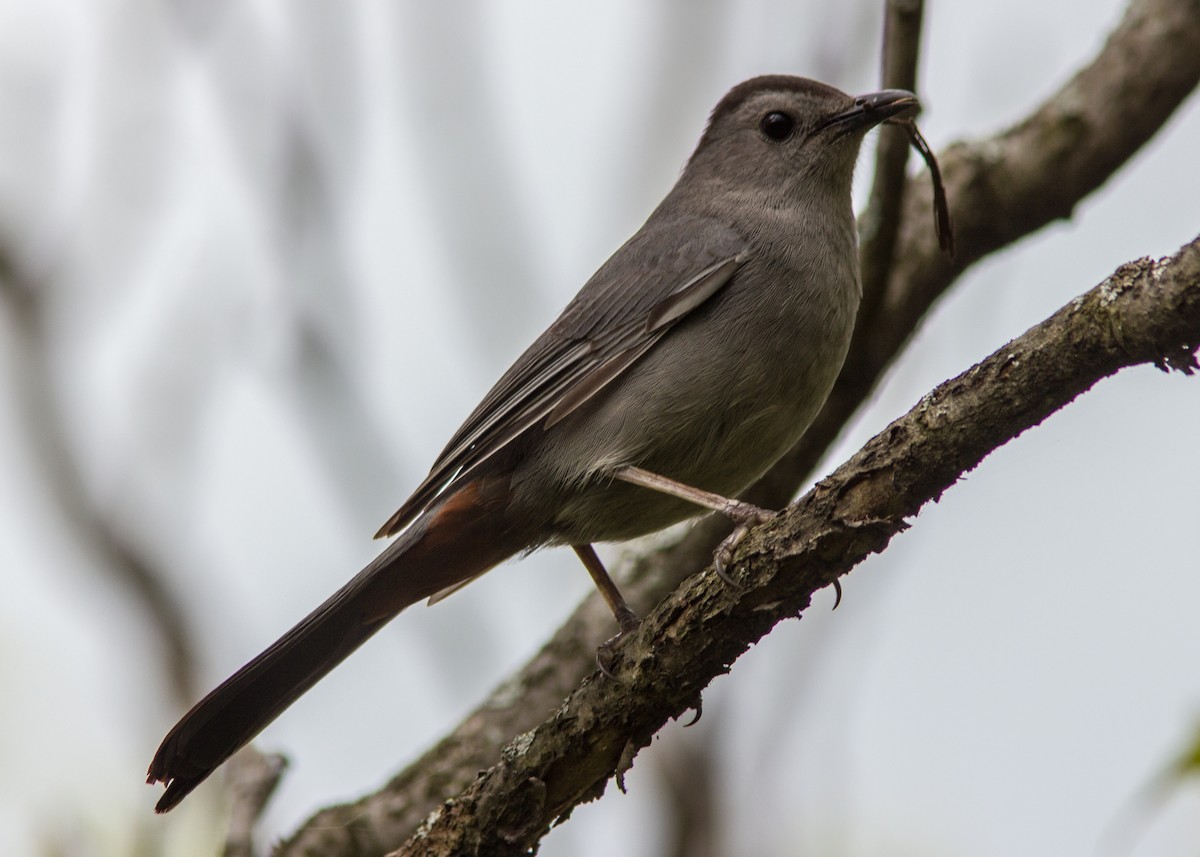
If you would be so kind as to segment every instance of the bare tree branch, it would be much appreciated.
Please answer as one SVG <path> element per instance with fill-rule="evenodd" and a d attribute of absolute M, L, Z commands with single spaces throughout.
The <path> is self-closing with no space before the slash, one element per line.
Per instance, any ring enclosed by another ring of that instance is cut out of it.
<path fill-rule="evenodd" d="M 777 623 L 797 615 L 809 605 L 812 594 L 886 546 L 928 502 L 933 501 L 995 449 L 1038 423 L 1101 380 L 1125 367 L 1144 363 L 1193 374 L 1200 340 L 1200 236 L 1169 259 L 1128 263 L 1099 285 L 966 372 L 938 387 L 778 518 L 755 532 L 740 551 L 734 570 L 742 587 L 725 586 L 711 570 L 693 577 L 659 606 L 617 651 L 615 681 L 594 673 L 546 720 L 505 747 L 499 762 L 480 774 L 470 787 L 435 811 L 396 855 L 525 854 L 578 804 L 600 797 L 611 777 L 619 779 L 656 731 L 694 706 L 700 692 Z"/>
<path fill-rule="evenodd" d="M 874 179 L 867 209 L 860 221 L 863 294 L 856 323 L 857 330 L 871 329 L 884 293 L 901 220 L 902 206 L 906 184 L 905 173 L 910 147 L 908 137 L 900 127 L 885 124 L 880 128 Z M 885 13 L 881 75 L 883 87 L 915 91 L 923 10 L 923 0 L 888 0 Z"/>
<path fill-rule="evenodd" d="M 225 779 L 232 809 L 222 857 L 254 857 L 253 834 L 263 810 L 280 781 L 287 764 L 286 758 L 277 754 L 264 754 L 251 747 L 246 747 L 231 760 L 230 770 Z"/>

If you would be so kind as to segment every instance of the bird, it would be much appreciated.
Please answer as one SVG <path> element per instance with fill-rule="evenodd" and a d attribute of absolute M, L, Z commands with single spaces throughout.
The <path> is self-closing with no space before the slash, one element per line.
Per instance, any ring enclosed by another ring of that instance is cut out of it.
<path fill-rule="evenodd" d="M 740 83 L 719 100 L 676 183 L 638 231 L 599 268 L 551 325 L 522 353 L 453 435 L 423 481 L 376 534 L 393 541 L 348 583 L 189 710 L 166 735 L 150 763 L 147 782 L 166 784 L 155 811 L 169 811 L 312 686 L 405 608 L 425 599 L 436 602 L 514 555 L 553 545 L 573 547 L 614 614 L 620 632 L 608 647 L 639 623 L 594 551 L 594 543 L 623 541 L 659 530 L 710 509 L 731 517 L 736 529 L 716 550 L 714 563 L 722 576 L 742 536 L 771 513 L 734 499 L 800 439 L 827 397 L 847 354 L 861 292 L 851 185 L 865 132 L 888 119 L 902 120 L 920 107 L 913 93 L 889 89 L 854 97 L 818 80 L 767 74 Z"/>

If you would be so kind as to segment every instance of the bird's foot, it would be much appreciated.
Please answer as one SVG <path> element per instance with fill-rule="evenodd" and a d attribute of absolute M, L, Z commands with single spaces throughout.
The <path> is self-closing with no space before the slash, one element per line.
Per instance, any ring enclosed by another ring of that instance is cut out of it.
<path fill-rule="evenodd" d="M 596 662 L 600 671 L 605 677 L 616 680 L 612 667 L 616 647 L 625 637 L 634 632 L 640 627 L 641 621 L 629 608 L 625 607 L 617 616 L 621 630 L 614 636 L 607 640 L 598 647 L 596 654 Z"/>
<path fill-rule="evenodd" d="M 777 513 L 740 501 L 731 501 L 721 512 L 735 522 L 734 531 L 718 545 L 714 553 L 714 569 L 720 578 L 728 584 L 735 587 L 739 585 L 729 574 L 727 569 L 736 549 L 749 533 L 752 528 L 768 521 L 775 517 Z"/>

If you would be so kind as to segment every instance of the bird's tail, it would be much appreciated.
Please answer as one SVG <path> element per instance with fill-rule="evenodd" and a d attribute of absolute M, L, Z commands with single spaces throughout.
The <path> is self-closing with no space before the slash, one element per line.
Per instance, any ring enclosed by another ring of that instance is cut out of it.
<path fill-rule="evenodd" d="M 283 636 L 196 704 L 167 734 L 149 766 L 148 783 L 163 782 L 168 788 L 155 807 L 158 813 L 169 811 L 237 750 L 244 746 L 307 690 L 407 606 L 473 578 L 528 546 L 532 540 L 504 523 L 503 503 L 485 497 L 479 482 L 471 482 L 426 513 L 359 574 Z"/>

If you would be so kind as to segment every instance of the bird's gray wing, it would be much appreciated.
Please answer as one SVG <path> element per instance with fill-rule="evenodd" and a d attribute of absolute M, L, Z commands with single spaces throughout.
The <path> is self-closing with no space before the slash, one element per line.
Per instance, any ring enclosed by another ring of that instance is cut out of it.
<path fill-rule="evenodd" d="M 691 218 L 685 221 L 654 217 L 598 270 L 553 324 L 521 356 L 489 392 L 448 443 L 424 481 L 375 536 L 388 537 L 400 531 L 441 494 L 470 479 L 484 463 L 541 420 L 548 429 L 590 399 L 632 365 L 685 316 L 708 300 L 730 281 L 745 258 L 746 242 L 734 231 L 710 219 Z"/>

